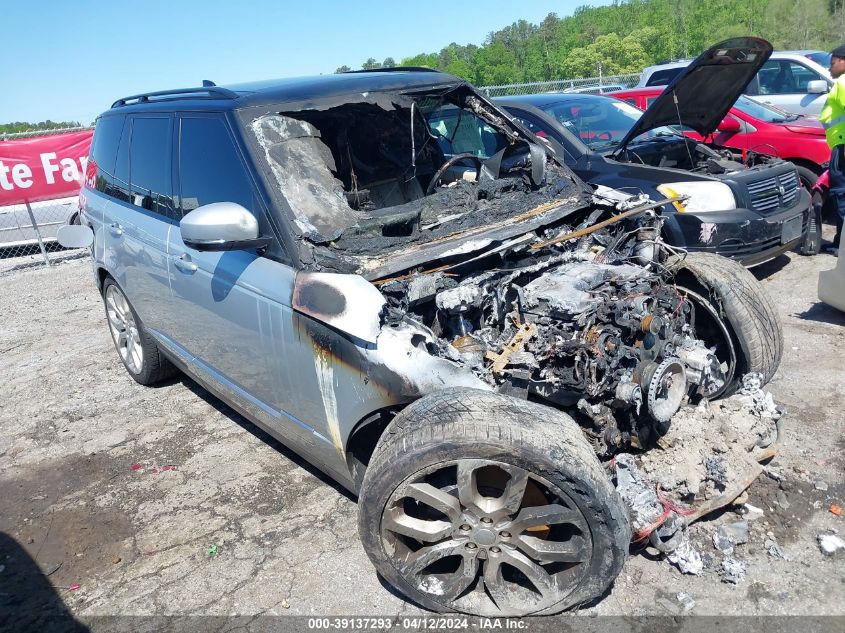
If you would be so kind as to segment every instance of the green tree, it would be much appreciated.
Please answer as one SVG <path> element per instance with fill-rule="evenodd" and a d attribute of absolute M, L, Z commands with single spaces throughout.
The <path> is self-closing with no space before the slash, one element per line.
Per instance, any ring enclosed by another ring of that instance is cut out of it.
<path fill-rule="evenodd" d="M 375 58 L 369 57 L 362 65 L 362 70 L 372 70 L 377 69 L 382 67 L 382 64 L 375 60 Z"/>
<path fill-rule="evenodd" d="M 338 67 L 335 71 L 336 75 L 338 73 L 350 72 L 352 70 L 349 66 L 345 65 Z"/>
<path fill-rule="evenodd" d="M 400 65 L 403 66 L 409 66 L 424 67 L 436 69 L 438 68 L 438 54 L 427 54 L 423 53 L 415 56 L 403 59 Z"/>
<path fill-rule="evenodd" d="M 389 68 L 397 66 L 396 62 L 395 62 L 394 58 L 391 57 L 387 57 L 382 63 L 382 67 Z"/>
<path fill-rule="evenodd" d="M 484 85 L 495 85 L 512 83 L 518 80 L 518 69 L 516 59 L 514 55 L 501 40 L 494 40 L 484 47 L 480 48 L 476 56 L 476 63 L 478 71 L 478 80 Z"/>

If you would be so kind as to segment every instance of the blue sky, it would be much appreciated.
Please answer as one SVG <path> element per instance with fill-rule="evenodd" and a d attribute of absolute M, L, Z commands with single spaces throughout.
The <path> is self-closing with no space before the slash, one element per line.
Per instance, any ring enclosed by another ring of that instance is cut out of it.
<path fill-rule="evenodd" d="M 522 18 L 538 24 L 549 12 L 570 16 L 577 6 L 609 4 L 609 0 L 577 1 L 522 0 L 487 0 L 477 2 L 430 0 L 420 3 L 380 0 L 354 3 L 334 0 L 286 2 L 266 0 L 148 0 L 136 3 L 96 0 L 65 1 L 45 0 L 36 3 L 4 2 L 1 8 L 4 58 L 0 71 L 0 121 L 79 120 L 86 124 L 118 98 L 138 92 L 199 85 L 202 79 L 211 79 L 220 84 L 290 76 L 330 73 L 343 64 L 356 68 L 369 57 L 401 59 L 421 52 L 435 52 L 452 42 L 482 44 L 487 34 Z"/>

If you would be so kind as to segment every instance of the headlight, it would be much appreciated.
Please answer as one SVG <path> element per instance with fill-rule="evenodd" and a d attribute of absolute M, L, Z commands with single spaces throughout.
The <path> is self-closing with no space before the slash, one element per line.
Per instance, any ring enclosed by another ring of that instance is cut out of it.
<path fill-rule="evenodd" d="M 672 203 L 678 212 L 697 213 L 732 210 L 736 208 L 736 200 L 729 186 L 720 182 L 675 182 L 657 186 L 659 192 L 668 198 L 682 196 L 688 199 Z"/>

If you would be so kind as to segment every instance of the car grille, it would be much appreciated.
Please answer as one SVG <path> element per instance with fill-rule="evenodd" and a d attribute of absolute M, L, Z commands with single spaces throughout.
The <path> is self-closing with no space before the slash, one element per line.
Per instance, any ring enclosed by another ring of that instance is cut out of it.
<path fill-rule="evenodd" d="M 752 208 L 763 215 L 768 215 L 792 206 L 795 202 L 799 193 L 799 181 L 796 171 L 791 172 L 749 183 L 747 185 L 751 200 Z"/>

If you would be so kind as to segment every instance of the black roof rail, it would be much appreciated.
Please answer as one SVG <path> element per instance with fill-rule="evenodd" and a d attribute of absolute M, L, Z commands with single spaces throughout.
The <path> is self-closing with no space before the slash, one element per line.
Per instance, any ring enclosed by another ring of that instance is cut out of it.
<path fill-rule="evenodd" d="M 397 72 L 401 71 L 422 72 L 435 72 L 439 73 L 443 72 L 433 68 L 416 66 L 397 66 L 395 67 L 385 67 L 370 69 L 365 69 L 345 71 L 343 74 L 378 72 Z"/>
<path fill-rule="evenodd" d="M 145 103 L 158 100 L 177 99 L 183 97 L 218 98 L 225 99 L 237 99 L 237 94 L 229 89 L 213 86 L 198 87 L 151 92 L 125 97 L 114 102 L 110 107 L 113 108 L 129 105 L 132 103 Z"/>

